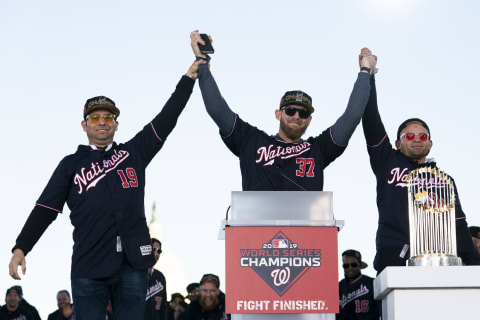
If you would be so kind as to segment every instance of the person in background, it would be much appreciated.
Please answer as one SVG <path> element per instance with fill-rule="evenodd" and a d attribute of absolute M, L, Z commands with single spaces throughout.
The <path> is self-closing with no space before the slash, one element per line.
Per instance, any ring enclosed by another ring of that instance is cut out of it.
<path fill-rule="evenodd" d="M 476 250 L 480 253 L 480 227 L 476 226 L 471 226 L 470 225 L 469 230 L 471 234 L 473 243 Z"/>
<path fill-rule="evenodd" d="M 48 320 L 63 320 L 67 319 L 67 320 L 71 318 L 73 313 L 73 304 L 71 304 L 71 298 L 70 293 L 66 290 L 59 290 L 56 297 L 57 299 L 57 303 L 58 309 L 50 314 L 49 313 Z"/>
<path fill-rule="evenodd" d="M 162 272 L 152 267 L 148 271 L 148 285 L 146 298 L 144 315 L 143 320 L 167 320 L 168 312 L 166 280 Z M 157 263 L 162 252 L 162 243 L 156 238 L 151 238 L 156 263 Z"/>
<path fill-rule="evenodd" d="M 186 299 L 187 299 L 191 302 L 196 299 L 200 296 L 200 284 L 198 283 L 190 283 L 186 288 L 188 294 L 187 295 Z"/>
<path fill-rule="evenodd" d="M 16 289 L 19 295 L 20 299 L 20 306 L 25 308 L 25 309 L 29 311 L 35 320 L 41 320 L 38 310 L 26 300 L 25 300 L 22 287 L 18 285 L 11 287 Z"/>
<path fill-rule="evenodd" d="M 362 261 L 360 252 L 356 250 L 347 250 L 342 253 L 342 259 L 345 278 L 340 281 L 339 286 L 339 301 L 340 307 L 339 312 L 336 316 L 336 320 L 378 320 L 380 316 L 379 306 L 374 299 L 373 284 L 374 279 L 361 273 L 361 269 L 365 269 L 368 265 Z"/>
<path fill-rule="evenodd" d="M 219 287 L 220 285 L 220 281 L 218 276 L 213 274 L 204 274 L 200 281 L 200 297 L 190 303 L 187 312 L 187 320 L 222 320 L 231 319 L 225 312 L 225 295 L 221 295 Z"/>
<path fill-rule="evenodd" d="M 37 318 L 32 314 L 30 310 L 20 303 L 21 299 L 20 294 L 17 288 L 13 287 L 7 289 L 5 299 L 5 305 L 0 308 L 0 320 L 36 320 Z"/>

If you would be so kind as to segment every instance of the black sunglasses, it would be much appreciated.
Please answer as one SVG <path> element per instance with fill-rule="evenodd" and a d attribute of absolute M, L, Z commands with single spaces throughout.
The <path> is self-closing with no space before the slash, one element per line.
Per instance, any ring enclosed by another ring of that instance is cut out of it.
<path fill-rule="evenodd" d="M 163 253 L 162 252 L 162 249 L 160 248 L 154 248 L 154 252 L 155 251 L 159 254 Z"/>
<path fill-rule="evenodd" d="M 299 113 L 299 117 L 303 119 L 308 119 L 306 118 L 310 117 L 311 113 L 310 111 L 303 109 L 293 108 L 295 107 L 283 106 L 285 107 L 281 107 L 280 110 L 284 110 L 287 115 L 292 117 L 293 116 L 298 112 Z"/>
<path fill-rule="evenodd" d="M 346 269 L 350 266 L 353 268 L 357 268 L 359 265 L 360 264 L 353 262 L 355 263 L 347 263 L 343 264 L 343 268 Z"/>

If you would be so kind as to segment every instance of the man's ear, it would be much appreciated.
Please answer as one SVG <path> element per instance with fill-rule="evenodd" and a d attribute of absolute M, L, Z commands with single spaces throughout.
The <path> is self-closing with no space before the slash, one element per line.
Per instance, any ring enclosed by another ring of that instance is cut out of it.
<path fill-rule="evenodd" d="M 81 121 L 81 125 L 82 127 L 84 132 L 86 132 L 86 128 L 87 124 L 85 120 L 83 120 Z"/>
<path fill-rule="evenodd" d="M 277 120 L 280 120 L 281 118 L 282 111 L 278 109 L 276 110 L 275 111 L 275 116 Z"/>
<path fill-rule="evenodd" d="M 115 131 L 119 130 L 118 129 L 119 123 L 118 121 L 115 121 Z"/>
<path fill-rule="evenodd" d="M 308 116 L 310 117 L 306 120 L 307 122 L 307 127 L 308 127 L 312 119 L 312 116 Z"/>
<path fill-rule="evenodd" d="M 396 148 L 399 149 L 400 149 L 400 140 L 396 140 L 395 143 Z"/>

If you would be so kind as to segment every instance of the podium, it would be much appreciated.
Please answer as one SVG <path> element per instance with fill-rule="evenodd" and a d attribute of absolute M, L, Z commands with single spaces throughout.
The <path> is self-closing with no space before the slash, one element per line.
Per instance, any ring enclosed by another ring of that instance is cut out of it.
<path fill-rule="evenodd" d="M 226 267 L 226 312 L 232 315 L 232 320 L 315 319 L 334 319 L 339 308 L 338 283 L 338 251 L 337 234 L 343 225 L 343 221 L 335 220 L 332 208 L 332 192 L 304 191 L 246 191 L 244 192 L 232 192 L 231 216 L 221 223 L 225 233 Z"/>
<path fill-rule="evenodd" d="M 478 303 L 480 299 L 480 279 L 478 275 L 480 271 L 480 266 L 444 266 L 440 267 L 386 267 L 374 281 L 374 299 L 382 301 L 382 320 L 402 320 L 433 319 L 437 320 L 456 319 L 474 319 L 478 313 Z"/>

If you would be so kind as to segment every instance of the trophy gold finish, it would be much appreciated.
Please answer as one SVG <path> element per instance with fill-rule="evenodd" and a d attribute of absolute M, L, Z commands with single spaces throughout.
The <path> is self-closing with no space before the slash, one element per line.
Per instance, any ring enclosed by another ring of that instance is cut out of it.
<path fill-rule="evenodd" d="M 409 211 L 410 253 L 410 259 L 407 260 L 407 266 L 453 266 L 462 265 L 461 259 L 457 256 L 455 220 L 455 194 L 452 179 L 442 171 L 435 167 L 421 167 L 410 172 L 407 179 Z"/>

